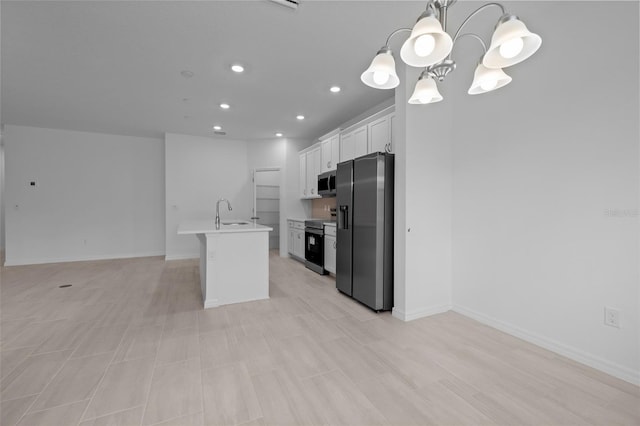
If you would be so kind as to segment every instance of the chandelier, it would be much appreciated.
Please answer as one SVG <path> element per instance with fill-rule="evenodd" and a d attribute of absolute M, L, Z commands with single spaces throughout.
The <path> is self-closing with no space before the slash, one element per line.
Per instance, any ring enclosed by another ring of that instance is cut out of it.
<path fill-rule="evenodd" d="M 456 68 L 456 63 L 452 59 L 452 50 L 458 40 L 463 37 L 471 37 L 479 42 L 484 51 L 475 70 L 473 81 L 468 91 L 471 95 L 484 93 L 498 89 L 510 83 L 512 79 L 502 69 L 523 61 L 535 53 L 543 43 L 540 36 L 529 31 L 525 25 L 517 16 L 507 13 L 504 6 L 498 3 L 487 3 L 472 12 L 462 23 L 452 38 L 447 32 L 447 10 L 457 0 L 429 0 L 425 10 L 419 17 L 413 28 L 401 28 L 394 31 L 388 36 L 385 44 L 377 53 L 368 69 L 361 76 L 362 83 L 377 89 L 392 89 L 400 84 L 395 68 L 395 61 L 389 43 L 392 37 L 403 32 L 410 32 L 409 38 L 403 44 L 400 51 L 401 58 L 408 66 L 425 68 L 419 77 L 413 93 L 408 102 L 412 104 L 427 104 L 441 101 L 443 97 L 438 91 L 436 80 L 442 82 L 448 74 Z M 480 12 L 491 7 L 498 8 L 503 12 L 497 23 L 488 49 L 481 37 L 473 33 L 461 33 L 466 24 Z"/>

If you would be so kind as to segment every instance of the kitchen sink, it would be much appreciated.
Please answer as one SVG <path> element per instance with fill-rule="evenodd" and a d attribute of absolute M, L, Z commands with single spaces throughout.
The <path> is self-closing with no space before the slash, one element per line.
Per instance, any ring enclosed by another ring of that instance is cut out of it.
<path fill-rule="evenodd" d="M 243 225 L 249 225 L 250 223 L 246 221 L 222 221 L 220 222 L 224 225 L 236 225 L 234 226 Z"/>

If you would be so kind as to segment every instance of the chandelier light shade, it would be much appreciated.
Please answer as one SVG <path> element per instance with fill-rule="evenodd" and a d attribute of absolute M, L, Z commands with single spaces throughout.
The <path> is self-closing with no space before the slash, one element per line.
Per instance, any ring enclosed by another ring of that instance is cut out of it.
<path fill-rule="evenodd" d="M 492 38 L 490 46 L 484 57 L 483 64 L 489 68 L 503 68 L 511 66 L 523 61 L 531 56 L 540 48 L 542 41 L 540 36 L 529 31 L 524 23 L 516 17 L 512 15 L 507 15 L 500 20 Z"/>
<path fill-rule="evenodd" d="M 430 75 L 423 73 L 416 84 L 414 91 L 408 102 L 410 104 L 426 104 L 438 102 L 443 100 L 442 96 L 439 92 L 435 80 Z"/>
<path fill-rule="evenodd" d="M 444 31 L 440 22 L 435 18 L 434 14 L 425 12 L 419 19 L 413 28 L 409 37 L 402 46 L 400 53 L 402 60 L 407 64 L 414 67 L 425 67 L 436 63 L 447 57 L 451 52 L 453 46 L 453 42 L 450 36 Z"/>
<path fill-rule="evenodd" d="M 368 69 L 363 72 L 361 76 L 362 82 L 368 86 L 379 89 L 391 89 L 397 87 L 400 81 L 397 75 L 395 67 L 395 61 L 390 49 L 382 47 L 372 61 Z"/>
<path fill-rule="evenodd" d="M 470 95 L 480 94 L 495 90 L 505 86 L 511 82 L 512 78 L 505 73 L 502 69 L 492 69 L 488 68 L 481 63 L 479 63 L 474 73 L 474 79 L 468 91 Z"/>
<path fill-rule="evenodd" d="M 507 13 L 503 5 L 493 2 L 484 4 L 475 10 L 464 19 L 452 37 L 447 32 L 447 19 L 448 9 L 458 0 L 427 0 L 426 10 L 419 17 L 413 28 L 398 28 L 389 35 L 384 46 L 380 49 L 368 68 L 361 76 L 363 83 L 376 89 L 391 89 L 399 86 L 399 79 L 396 73 L 394 57 L 389 45 L 391 38 L 402 32 L 411 33 L 400 49 L 400 57 L 409 66 L 425 68 L 419 78 L 412 95 L 408 101 L 411 104 L 425 104 L 438 102 L 444 99 L 438 90 L 436 81 L 443 82 L 447 75 L 456 69 L 456 64 L 452 57 L 452 52 L 458 41 L 465 37 L 470 37 L 479 42 L 483 50 L 480 62 L 476 68 L 472 84 L 468 91 L 470 95 L 480 94 L 495 90 L 508 84 L 513 80 L 502 69 L 523 61 L 532 55 L 540 48 L 542 41 L 540 36 L 529 31 L 526 26 L 517 16 Z M 468 22 L 478 14 L 488 8 L 500 8 L 501 16 L 495 29 L 488 50 L 482 38 L 478 34 L 461 32 Z"/>

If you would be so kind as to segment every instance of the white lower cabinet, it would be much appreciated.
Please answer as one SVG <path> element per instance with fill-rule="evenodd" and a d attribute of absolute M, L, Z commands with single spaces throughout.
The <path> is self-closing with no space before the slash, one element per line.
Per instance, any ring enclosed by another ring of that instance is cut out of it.
<path fill-rule="evenodd" d="M 288 253 L 296 257 L 300 260 L 304 260 L 305 256 L 304 249 L 304 221 L 288 220 Z"/>
<path fill-rule="evenodd" d="M 334 226 L 325 226 L 324 249 L 324 269 L 334 274 L 336 273 L 336 227 Z"/>

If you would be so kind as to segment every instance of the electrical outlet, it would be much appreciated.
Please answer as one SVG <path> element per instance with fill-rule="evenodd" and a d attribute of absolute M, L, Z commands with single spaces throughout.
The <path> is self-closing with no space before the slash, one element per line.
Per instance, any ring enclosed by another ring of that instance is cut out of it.
<path fill-rule="evenodd" d="M 604 312 L 605 313 L 604 318 L 604 324 L 613 327 L 620 328 L 620 311 L 616 309 L 608 307 L 605 307 Z"/>

